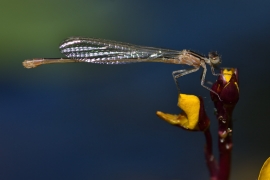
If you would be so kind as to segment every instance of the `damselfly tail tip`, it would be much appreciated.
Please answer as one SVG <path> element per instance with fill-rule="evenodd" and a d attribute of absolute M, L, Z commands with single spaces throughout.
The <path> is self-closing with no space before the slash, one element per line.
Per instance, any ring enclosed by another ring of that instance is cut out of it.
<path fill-rule="evenodd" d="M 41 60 L 39 59 L 35 59 L 31 60 L 26 60 L 22 62 L 23 66 L 26 68 L 31 69 L 29 68 L 34 68 L 40 65 L 41 64 Z"/>

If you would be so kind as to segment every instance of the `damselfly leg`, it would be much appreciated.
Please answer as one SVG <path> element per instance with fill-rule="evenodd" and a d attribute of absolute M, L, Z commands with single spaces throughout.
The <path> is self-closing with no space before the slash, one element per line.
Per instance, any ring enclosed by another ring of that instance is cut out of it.
<path fill-rule="evenodd" d="M 179 95 L 181 93 L 178 81 L 177 79 L 181 77 L 182 76 L 195 72 L 199 70 L 199 68 L 195 68 L 191 69 L 186 69 L 174 71 L 173 70 L 172 75 L 174 79 Z"/>

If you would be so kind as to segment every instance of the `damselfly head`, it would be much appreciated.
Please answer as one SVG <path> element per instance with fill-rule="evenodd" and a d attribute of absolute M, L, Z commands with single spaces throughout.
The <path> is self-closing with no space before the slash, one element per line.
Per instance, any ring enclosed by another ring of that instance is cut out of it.
<path fill-rule="evenodd" d="M 209 56 L 210 61 L 213 66 L 218 66 L 222 61 L 221 60 L 221 56 L 218 55 L 217 52 L 209 52 L 208 56 Z"/>

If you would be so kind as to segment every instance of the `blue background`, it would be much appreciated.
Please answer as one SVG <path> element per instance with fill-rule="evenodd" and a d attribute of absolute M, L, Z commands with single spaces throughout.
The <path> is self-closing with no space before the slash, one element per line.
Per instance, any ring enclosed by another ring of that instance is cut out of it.
<path fill-rule="evenodd" d="M 202 133 L 193 133 L 171 126 L 154 115 L 157 110 L 176 114 L 181 112 L 177 106 L 177 91 L 170 72 L 187 67 L 158 63 L 143 63 L 115 66 L 80 63 L 46 65 L 30 70 L 22 67 L 22 60 L 38 57 L 62 57 L 57 46 L 66 38 L 72 36 L 95 37 L 127 42 L 134 44 L 179 50 L 188 49 L 204 54 L 217 50 L 222 56 L 223 62 L 222 66 L 239 68 L 241 93 L 240 100 L 234 112 L 234 142 L 231 179 L 256 179 L 263 163 L 270 155 L 269 139 L 270 139 L 269 97 L 270 57 L 270 2 L 265 0 L 257 1 L 147 1 L 113 0 L 88 1 L 82 0 L 72 1 L 56 0 L 36 1 L 3 0 L 0 7 L 0 152 L 0 179 L 6 180 L 21 179 L 140 179 L 210 179 L 205 163 L 203 151 L 205 141 Z M 204 97 L 206 109 L 211 120 L 215 146 L 215 152 L 217 156 L 217 122 L 213 114 L 213 107 L 208 91 L 200 86 L 201 71 L 181 78 L 179 82 L 183 92 Z M 215 78 L 209 72 L 206 80 L 214 82 Z"/>

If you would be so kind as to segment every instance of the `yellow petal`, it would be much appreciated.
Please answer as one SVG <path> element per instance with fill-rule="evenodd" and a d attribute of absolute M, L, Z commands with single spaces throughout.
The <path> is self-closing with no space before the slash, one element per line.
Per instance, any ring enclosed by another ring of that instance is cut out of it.
<path fill-rule="evenodd" d="M 262 168 L 261 169 L 258 179 L 259 180 L 270 180 L 270 156 L 264 163 Z"/>
<path fill-rule="evenodd" d="M 228 69 L 224 68 L 222 74 L 223 74 L 223 78 L 224 78 L 226 82 L 229 82 L 232 76 L 235 72 L 235 69 L 233 68 Z M 239 90 L 238 84 L 236 81 L 235 84 L 239 92 Z M 230 83 L 227 83 L 224 88 L 229 84 Z"/>
<path fill-rule="evenodd" d="M 178 125 L 186 129 L 193 130 L 199 130 L 197 125 L 199 120 L 200 101 L 199 98 L 193 95 L 179 94 L 178 102 L 178 106 L 184 111 L 181 114 L 177 115 L 170 114 L 161 112 L 162 111 L 157 111 L 157 113 L 156 114 L 161 118 L 173 125 Z"/>
<path fill-rule="evenodd" d="M 191 129 L 195 129 L 196 125 L 197 126 L 199 119 L 200 101 L 198 97 L 193 95 L 179 94 L 178 105 L 185 113 L 186 115 L 188 120 L 188 124 L 182 124 L 186 127 L 183 128 Z"/>
<path fill-rule="evenodd" d="M 234 69 L 223 69 L 223 74 L 222 72 L 224 79 L 225 77 L 226 82 L 229 82 L 231 78 L 233 73 L 234 73 Z"/>
<path fill-rule="evenodd" d="M 178 118 L 178 115 L 176 115 L 160 112 L 162 111 L 157 111 L 156 113 L 159 117 L 163 119 L 169 123 L 173 125 L 176 125 L 180 123 L 181 119 Z"/>

